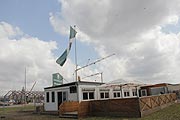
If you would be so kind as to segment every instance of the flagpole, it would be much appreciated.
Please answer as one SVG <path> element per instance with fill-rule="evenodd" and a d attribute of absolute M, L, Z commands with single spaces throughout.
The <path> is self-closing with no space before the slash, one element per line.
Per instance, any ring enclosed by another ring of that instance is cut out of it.
<path fill-rule="evenodd" d="M 76 86 L 77 90 L 77 101 L 79 101 L 79 87 L 78 86 L 79 82 L 77 78 L 78 77 L 77 72 L 77 54 L 76 41 L 76 36 L 75 39 L 75 65 L 76 63 L 75 70 L 75 81 L 77 82 Z M 74 30 L 76 26 L 74 24 Z"/>
<path fill-rule="evenodd" d="M 79 81 L 77 79 L 77 54 L 76 41 L 76 36 L 75 39 L 75 81 Z M 74 24 L 74 30 L 76 26 Z"/>

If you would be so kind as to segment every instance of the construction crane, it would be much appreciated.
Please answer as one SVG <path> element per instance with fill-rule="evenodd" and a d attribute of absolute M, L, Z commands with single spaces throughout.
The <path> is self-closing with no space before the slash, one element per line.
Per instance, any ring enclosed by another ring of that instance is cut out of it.
<path fill-rule="evenodd" d="M 110 55 L 109 55 L 100 59 L 97 60 L 93 62 L 79 68 L 76 68 L 75 73 L 76 73 L 76 77 L 77 77 L 76 80 L 78 80 L 79 79 L 80 81 L 80 77 L 78 76 L 77 75 L 77 72 L 82 69 L 95 64 L 103 60 L 105 60 L 105 59 L 115 55 L 116 54 L 112 54 Z M 102 76 L 102 72 L 101 75 L 101 82 L 103 82 Z M 92 77 L 90 76 L 92 75 L 88 76 L 88 77 Z M 89 63 L 90 58 L 88 61 Z M 97 75 L 96 73 L 95 75 Z M 93 76 L 94 76 L 94 75 L 93 74 Z"/>
<path fill-rule="evenodd" d="M 77 72 L 78 71 L 91 65 L 97 64 L 96 63 L 101 61 L 105 59 L 115 55 L 116 54 L 112 54 L 110 55 L 109 55 L 105 57 L 95 61 L 91 63 L 76 69 L 75 71 Z"/>
<path fill-rule="evenodd" d="M 32 91 L 36 83 L 36 80 L 35 82 L 30 90 L 30 93 Z"/>
<path fill-rule="evenodd" d="M 91 75 L 83 77 L 82 79 L 84 79 L 90 77 L 95 76 L 100 74 L 101 76 L 101 81 L 103 84 L 103 77 L 102 76 L 103 72 L 101 72 L 99 73 L 91 74 Z"/>

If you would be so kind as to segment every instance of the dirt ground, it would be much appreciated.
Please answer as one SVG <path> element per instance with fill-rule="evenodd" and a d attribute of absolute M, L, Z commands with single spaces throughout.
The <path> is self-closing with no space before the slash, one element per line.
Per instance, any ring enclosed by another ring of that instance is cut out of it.
<path fill-rule="evenodd" d="M 26 106 L 26 108 L 22 107 L 11 108 L 1 109 L 0 110 L 0 120 L 74 120 L 76 119 L 59 118 L 59 116 L 57 115 L 46 115 L 38 114 L 33 112 L 34 110 L 33 106 Z M 179 113 L 180 107 L 180 103 L 178 103 L 163 109 L 142 118 L 114 118 L 108 117 L 110 118 L 104 117 L 92 117 L 81 119 L 84 120 L 180 120 L 180 111 Z M 3 118 L 4 117 L 6 118 Z"/>
<path fill-rule="evenodd" d="M 14 112 L 3 114 L 0 115 L 1 116 L 0 120 L 64 120 L 60 118 L 58 116 L 48 115 L 42 115 L 33 113 L 33 111 L 21 111 L 15 112 L 14 110 Z M 66 120 L 68 120 L 67 118 Z M 71 120 L 73 120 L 72 118 Z M 4 117 L 6 118 L 3 118 Z"/>

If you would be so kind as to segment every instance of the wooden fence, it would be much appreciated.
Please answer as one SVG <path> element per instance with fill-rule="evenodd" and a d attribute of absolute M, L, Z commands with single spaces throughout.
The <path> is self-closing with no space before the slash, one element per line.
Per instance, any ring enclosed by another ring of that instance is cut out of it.
<path fill-rule="evenodd" d="M 72 112 L 77 111 L 78 113 L 78 118 L 80 118 L 90 116 L 110 116 L 129 117 L 141 117 L 156 111 L 168 106 L 174 103 L 177 99 L 176 94 L 172 93 L 168 94 L 166 94 L 155 96 L 149 96 L 138 98 L 131 98 L 115 99 L 99 100 L 87 101 L 83 101 L 79 103 L 77 102 L 65 102 L 60 105 L 60 112 L 58 113 L 62 114 L 66 112 Z"/>
<path fill-rule="evenodd" d="M 89 101 L 84 101 L 80 102 L 78 110 L 78 118 L 83 118 L 89 116 L 91 116 L 92 110 L 91 112 L 90 106 L 91 102 Z"/>
<path fill-rule="evenodd" d="M 126 98 L 122 99 L 117 99 L 101 100 L 91 101 L 90 104 L 91 115 L 94 116 L 115 116 L 122 117 L 120 116 L 127 117 L 139 117 L 140 115 L 139 109 L 139 105 L 138 98 Z"/>
<path fill-rule="evenodd" d="M 175 93 L 170 93 L 172 94 L 164 94 L 155 96 L 151 96 L 141 97 L 139 100 L 139 104 L 140 108 L 141 116 L 144 116 L 156 111 L 168 106 L 174 103 L 177 98 Z"/>

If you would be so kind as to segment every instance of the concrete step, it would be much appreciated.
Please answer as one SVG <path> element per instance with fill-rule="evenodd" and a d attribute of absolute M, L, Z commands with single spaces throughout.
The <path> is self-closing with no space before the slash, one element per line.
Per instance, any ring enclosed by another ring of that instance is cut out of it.
<path fill-rule="evenodd" d="M 78 117 L 78 116 L 77 112 L 67 112 L 61 115 L 58 116 L 61 118 L 70 118 L 77 119 Z"/>
<path fill-rule="evenodd" d="M 59 114 L 59 112 L 57 111 L 42 111 L 44 112 L 40 112 L 40 114 L 45 115 L 51 115 L 58 116 Z"/>

